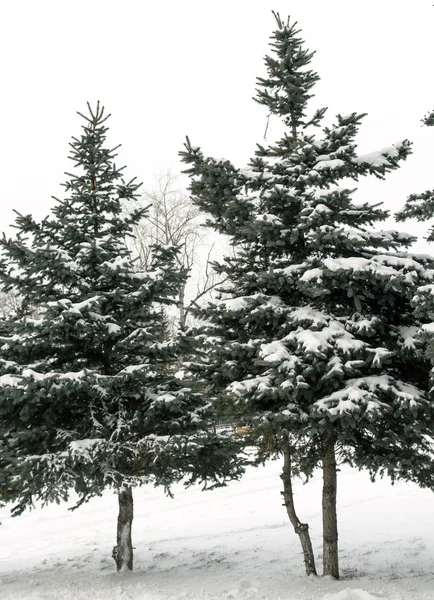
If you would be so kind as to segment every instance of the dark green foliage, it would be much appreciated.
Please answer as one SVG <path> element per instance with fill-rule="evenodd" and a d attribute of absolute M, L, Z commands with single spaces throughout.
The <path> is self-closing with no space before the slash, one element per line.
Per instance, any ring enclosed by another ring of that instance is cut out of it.
<path fill-rule="evenodd" d="M 418 336 L 418 343 L 420 347 L 420 353 L 424 355 L 431 365 L 434 365 L 434 328 L 433 324 L 434 316 L 434 303 L 433 286 L 429 281 L 428 284 L 420 287 L 414 297 L 412 302 L 415 312 L 416 317 L 424 324 L 421 329 Z M 420 222 L 431 221 L 434 217 L 434 190 L 429 190 L 424 192 L 410 195 L 406 201 L 404 208 L 395 215 L 398 221 L 404 221 L 408 219 L 413 218 Z M 434 126 L 434 111 L 427 115 L 422 119 L 422 123 L 427 126 Z M 434 241 L 434 225 L 428 231 L 426 239 L 430 242 Z M 434 380 L 434 367 L 431 370 L 431 397 L 432 393 Z M 434 276 L 434 272 L 432 271 L 432 279 Z"/>
<path fill-rule="evenodd" d="M 301 31 L 296 29 L 297 23 L 290 24 L 289 17 L 286 23 L 282 21 L 279 14 L 273 12 L 279 28 L 273 32 L 271 46 L 274 52 L 274 56 L 265 56 L 268 78 L 257 78 L 258 85 L 257 96 L 254 100 L 268 108 L 271 114 L 277 115 L 283 118 L 285 124 L 289 127 L 292 138 L 296 136 L 297 129 L 301 127 L 305 129 L 311 125 L 318 126 L 327 109 L 320 109 L 311 118 L 306 120 L 306 106 L 313 94 L 309 93 L 319 79 L 318 74 L 311 70 L 305 69 L 310 63 L 314 53 L 303 48 L 303 40 L 297 36 Z M 286 135 L 284 140 L 288 141 Z"/>
<path fill-rule="evenodd" d="M 378 203 L 356 203 L 348 182 L 370 174 L 382 179 L 411 154 L 408 140 L 363 156 L 357 153 L 356 137 L 364 114 L 338 115 L 333 126 L 324 127 L 319 137 L 308 126 L 319 125 L 325 111 L 308 116 L 308 102 L 318 75 L 307 68 L 313 53 L 304 50 L 296 28 L 276 17 L 278 26 L 272 37 L 273 55 L 265 60 L 268 77 L 259 79 L 258 101 L 283 120 L 286 130 L 279 141 L 259 148 L 247 169 L 238 169 L 228 161 L 209 158 L 188 140 L 181 155 L 191 179 L 193 201 L 209 216 L 208 224 L 231 238 L 235 253 L 215 266 L 226 279 L 221 300 L 199 311 L 205 322 L 200 335 L 206 351 L 194 367 L 219 398 L 220 406 L 240 422 L 253 426 L 249 442 L 257 444 L 260 460 L 282 451 L 282 442 L 288 434 L 294 451 L 294 467 L 308 476 L 321 460 L 324 439 L 334 441 L 339 459 L 370 469 L 372 476 L 379 472 L 415 480 L 424 485 L 434 485 L 429 465 L 430 442 L 424 434 L 432 431 L 432 405 L 428 398 L 428 371 L 426 361 L 419 355 L 415 338 L 418 328 L 410 302 L 418 285 L 431 280 L 430 261 L 401 251 L 414 242 L 414 237 L 397 232 L 371 229 L 389 215 Z"/>
<path fill-rule="evenodd" d="M 414 218 L 421 222 L 425 222 L 434 218 L 434 190 L 428 190 L 426 192 L 411 194 L 408 198 L 403 209 L 394 215 L 398 221 L 404 221 L 410 218 Z M 422 123 L 427 126 L 434 126 L 434 111 L 427 115 L 422 119 Z M 434 226 L 432 226 L 428 232 L 427 241 L 434 241 Z"/>
<path fill-rule="evenodd" d="M 51 215 L 38 224 L 30 215 L 17 214 L 15 239 L 1 239 L 3 255 L 0 265 L 0 275 L 6 291 L 13 290 L 23 299 L 20 313 L 7 319 L 2 329 L 0 376 L 0 491 L 5 499 L 15 502 L 15 512 L 19 513 L 36 498 L 45 502 L 67 497 L 72 488 L 79 494 L 79 504 L 109 486 L 117 488 L 150 482 L 167 486 L 186 475 L 186 483 L 198 481 L 212 487 L 240 474 L 240 463 L 234 456 L 233 442 L 209 430 L 210 404 L 174 376 L 181 357 L 190 346 L 184 335 L 168 338 L 164 307 L 171 304 L 186 275 L 175 263 L 178 248 L 155 246 L 149 270 L 136 270 L 126 243 L 134 225 L 143 215 L 142 209 L 123 214 L 121 202 L 137 198 L 139 186 L 135 180 L 124 181 L 122 168 L 115 166 L 116 149 L 108 150 L 105 145 L 107 116 L 99 105 L 85 116 L 82 134 L 71 142 L 71 156 L 75 169 L 64 186 L 66 199 L 57 200 Z"/>

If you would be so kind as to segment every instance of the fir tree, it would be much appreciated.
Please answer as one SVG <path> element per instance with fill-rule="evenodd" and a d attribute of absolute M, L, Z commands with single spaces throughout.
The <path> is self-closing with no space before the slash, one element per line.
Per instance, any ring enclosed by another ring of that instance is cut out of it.
<path fill-rule="evenodd" d="M 119 570 L 133 567 L 131 527 L 133 515 L 132 487 L 148 483 L 169 487 L 184 476 L 186 484 L 200 482 L 206 487 L 219 486 L 242 470 L 230 439 L 214 434 L 208 426 L 209 403 L 178 380 L 174 374 L 187 344 L 185 337 L 168 338 L 164 307 L 172 303 L 185 274 L 176 265 L 177 247 L 154 247 L 148 270 L 136 270 L 126 242 L 144 210 L 123 214 L 121 202 L 137 198 L 139 183 L 123 180 L 123 169 L 115 165 L 116 149 L 106 149 L 107 117 L 99 104 L 85 116 L 81 137 L 73 138 L 70 157 L 76 167 L 64 185 L 66 199 L 57 199 L 51 215 L 41 222 L 17 213 L 15 239 L 1 239 L 3 253 L 0 272 L 6 290 L 16 291 L 22 299 L 21 310 L 2 325 L 0 373 L 0 482 L 3 499 L 15 503 L 13 514 L 19 514 L 36 500 L 44 503 L 67 499 L 72 489 L 79 495 L 77 506 L 111 486 L 118 492 L 119 504 L 117 543 L 113 554 Z"/>
<path fill-rule="evenodd" d="M 228 161 L 209 158 L 188 140 L 182 158 L 188 164 L 193 199 L 209 216 L 208 224 L 231 238 L 235 253 L 215 266 L 227 279 L 222 300 L 200 311 L 205 322 L 201 334 L 207 348 L 206 358 L 195 366 L 216 394 L 225 390 L 221 403 L 240 421 L 252 427 L 249 442 L 257 444 L 259 461 L 277 454 L 284 457 L 282 492 L 290 520 L 301 540 L 307 575 L 316 572 L 308 528 L 295 514 L 291 483 L 294 472 L 309 476 L 318 465 L 323 468 L 323 574 L 339 577 L 336 504 L 336 464 L 345 462 L 369 469 L 373 477 L 378 473 L 415 480 L 424 485 L 432 485 L 428 440 L 423 434 L 431 429 L 426 363 L 416 355 L 414 335 L 417 329 L 410 302 L 416 286 L 432 277 L 424 262 L 400 250 L 411 244 L 413 237 L 393 231 L 372 230 L 372 225 L 383 222 L 387 215 L 380 204 L 356 203 L 347 182 L 369 174 L 382 178 L 410 155 L 410 144 L 405 141 L 366 155 L 358 155 L 355 139 L 364 114 L 338 115 L 334 125 L 314 134 L 325 114 L 324 108 L 309 116 L 308 102 L 318 75 L 308 68 L 313 54 L 305 50 L 295 23 L 284 22 L 276 14 L 277 28 L 272 37 L 273 55 L 266 57 L 267 77 L 259 79 L 258 102 L 284 121 L 285 133 L 275 144 L 259 146 L 247 169 L 238 169 Z"/>
<path fill-rule="evenodd" d="M 419 352 L 424 354 L 432 366 L 430 374 L 431 388 L 431 397 L 433 397 L 434 371 L 434 326 L 433 322 L 434 308 L 434 287 L 431 283 L 420 287 L 417 291 L 412 301 L 416 317 L 421 325 L 416 337 L 419 348 Z M 434 218 L 434 190 L 427 190 L 423 192 L 412 194 L 408 197 L 405 203 L 404 208 L 395 215 L 397 221 L 403 221 L 413 218 L 420 222 L 432 221 Z M 429 127 L 434 126 L 434 110 L 425 116 L 422 120 L 423 124 Z M 428 242 L 434 241 L 434 225 L 431 225 L 426 238 Z"/>

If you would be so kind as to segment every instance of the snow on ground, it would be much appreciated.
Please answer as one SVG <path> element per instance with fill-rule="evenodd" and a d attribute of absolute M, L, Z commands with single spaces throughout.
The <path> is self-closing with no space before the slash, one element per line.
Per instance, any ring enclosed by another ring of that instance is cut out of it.
<path fill-rule="evenodd" d="M 280 495 L 279 462 L 274 462 L 258 469 L 250 469 L 242 481 L 233 483 L 227 488 L 202 493 L 198 488 L 175 488 L 175 499 L 166 498 L 160 489 L 149 488 L 135 491 L 135 518 L 133 530 L 135 551 L 135 571 L 131 574 L 116 574 L 111 554 L 115 538 L 117 501 L 111 492 L 71 513 L 64 504 L 35 510 L 12 520 L 6 507 L 0 510 L 0 598 L 4 600 L 211 600 L 246 599 L 257 600 L 434 600 L 434 516 L 432 492 L 407 484 L 392 485 L 386 480 L 372 484 L 366 474 L 344 468 L 339 479 L 340 560 L 343 578 L 339 582 L 321 578 L 305 578 L 298 540 L 289 525 Z M 307 485 L 296 485 L 296 499 L 300 517 L 309 522 L 320 569 L 321 535 L 320 520 L 321 480 L 319 474 Z"/>

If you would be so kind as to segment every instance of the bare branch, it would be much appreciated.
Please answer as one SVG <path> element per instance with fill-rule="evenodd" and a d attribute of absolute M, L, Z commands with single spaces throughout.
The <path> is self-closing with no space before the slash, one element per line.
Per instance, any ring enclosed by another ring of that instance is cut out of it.
<path fill-rule="evenodd" d="M 143 196 L 143 207 L 149 206 L 148 212 L 135 228 L 135 237 L 131 242 L 133 252 L 137 255 L 139 267 L 146 269 L 150 267 L 152 259 L 152 247 L 156 244 L 177 246 L 180 250 L 176 259 L 180 269 L 185 269 L 190 272 L 189 280 L 180 287 L 178 294 L 178 314 L 176 320 L 177 326 L 183 330 L 194 306 L 222 282 L 210 266 L 211 256 L 215 249 L 215 240 L 210 244 L 210 232 L 204 225 L 204 220 L 198 207 L 194 205 L 188 193 L 178 188 L 177 177 L 169 171 L 159 175 L 153 190 L 145 192 Z"/>

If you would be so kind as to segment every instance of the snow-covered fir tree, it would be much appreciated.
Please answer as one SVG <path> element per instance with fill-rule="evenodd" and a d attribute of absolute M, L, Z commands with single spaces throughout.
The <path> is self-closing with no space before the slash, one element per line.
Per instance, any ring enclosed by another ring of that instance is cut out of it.
<path fill-rule="evenodd" d="M 434 285 L 429 283 L 419 287 L 414 297 L 412 302 L 415 312 L 415 314 L 421 325 L 417 336 L 416 336 L 420 352 L 423 352 L 432 365 L 431 374 L 431 396 L 433 399 L 434 383 L 434 325 L 433 321 L 434 315 Z M 427 190 L 425 191 L 412 194 L 408 197 L 402 210 L 395 214 L 397 221 L 404 221 L 413 218 L 420 222 L 434 221 L 434 190 Z M 434 127 L 434 110 L 425 116 L 422 120 L 423 124 L 429 127 Z M 426 237 L 428 242 L 434 242 L 434 225 L 431 224 Z"/>
<path fill-rule="evenodd" d="M 272 55 L 266 57 L 267 77 L 258 79 L 257 101 L 282 120 L 286 131 L 276 143 L 259 147 L 247 170 L 234 167 L 230 161 L 207 157 L 187 139 L 186 148 L 181 154 L 189 170 L 193 199 L 209 215 L 208 224 L 231 238 L 235 254 L 218 263 L 217 270 L 229 280 L 222 290 L 222 299 L 200 311 L 205 325 L 200 333 L 207 350 L 196 367 L 215 393 L 225 392 L 220 400 L 223 410 L 251 428 L 249 442 L 257 445 L 260 461 L 277 454 L 284 456 L 283 495 L 288 514 L 302 545 L 307 575 L 317 572 L 307 524 L 300 522 L 295 511 L 290 479 L 295 472 L 309 476 L 318 465 L 323 468 L 323 573 L 339 578 L 336 503 L 337 461 L 368 468 L 373 476 L 378 473 L 415 480 L 424 486 L 432 483 L 428 438 L 422 434 L 432 430 L 431 405 L 427 396 L 428 370 L 424 359 L 417 356 L 413 336 L 417 329 L 410 302 L 416 286 L 432 280 L 433 274 L 426 263 L 402 251 L 414 241 L 411 236 L 394 231 L 374 230 L 372 226 L 383 221 L 388 214 L 379 203 L 355 202 L 348 182 L 369 174 L 382 178 L 410 155 L 410 145 L 406 140 L 369 154 L 359 155 L 355 139 L 364 114 L 338 115 L 334 124 L 317 132 L 326 110 L 317 110 L 309 117 L 309 100 L 318 75 L 308 68 L 313 54 L 305 50 L 295 23 L 285 22 L 276 14 L 277 28 L 272 37 Z"/>
<path fill-rule="evenodd" d="M 118 492 L 119 510 L 117 541 L 113 554 L 119 570 L 133 567 L 131 524 L 133 516 L 132 487 L 148 483 L 167 487 L 184 477 L 186 484 L 198 482 L 211 488 L 239 475 L 241 469 L 234 441 L 213 432 L 208 423 L 210 404 L 174 376 L 188 343 L 183 336 L 168 340 L 164 307 L 172 302 L 185 275 L 176 264 L 177 247 L 155 246 L 147 270 L 137 270 L 125 242 L 143 213 L 142 209 L 124 215 L 120 202 L 137 198 L 139 183 L 124 180 L 123 170 L 115 165 L 116 150 L 105 147 L 107 129 L 104 109 L 99 105 L 83 117 L 82 133 L 70 143 L 75 170 L 64 185 L 66 199 L 57 199 L 51 215 L 38 223 L 29 215 L 16 214 L 17 237 L 1 240 L 3 255 L 0 265 L 0 275 L 6 289 L 16 292 L 23 301 L 19 312 L 2 323 L 0 373 L 0 492 L 4 500 L 14 503 L 13 513 L 19 514 L 36 500 L 43 503 L 67 499 L 72 489 L 78 494 L 78 506 L 110 486 Z"/>

